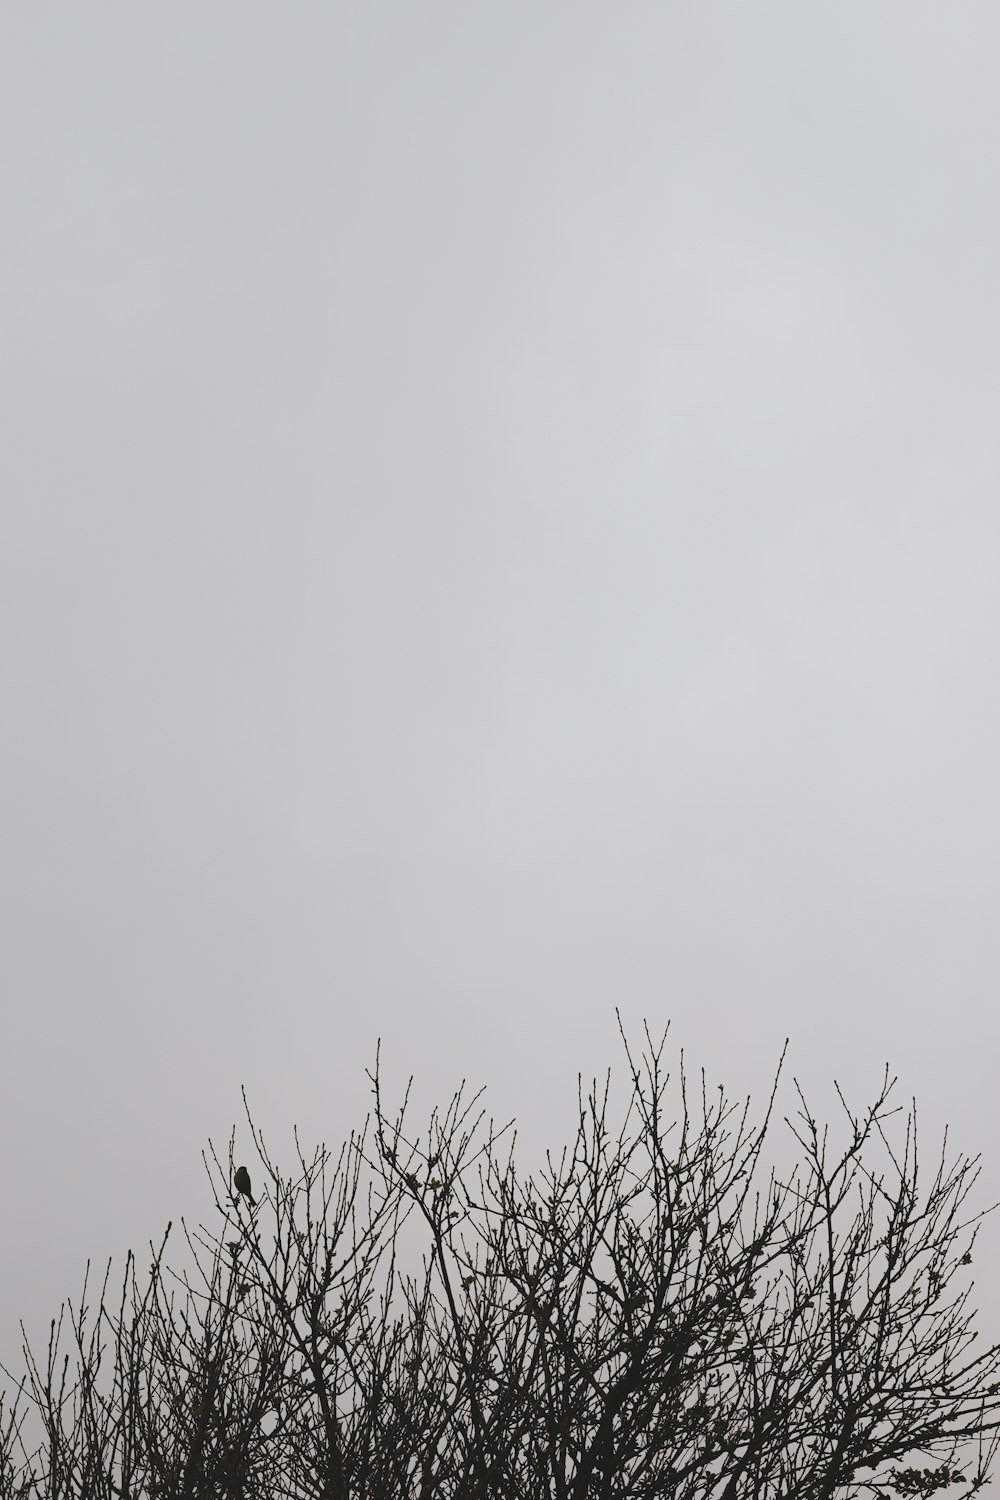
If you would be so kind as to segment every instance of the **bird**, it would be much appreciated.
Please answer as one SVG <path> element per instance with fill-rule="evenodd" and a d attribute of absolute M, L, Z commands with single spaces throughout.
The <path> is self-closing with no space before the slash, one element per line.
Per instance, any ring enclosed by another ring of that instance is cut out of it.
<path fill-rule="evenodd" d="M 246 1166 L 240 1166 L 235 1173 L 234 1184 L 238 1192 L 243 1194 L 249 1199 L 251 1206 L 255 1206 L 255 1200 L 252 1194 L 249 1174 Z"/>

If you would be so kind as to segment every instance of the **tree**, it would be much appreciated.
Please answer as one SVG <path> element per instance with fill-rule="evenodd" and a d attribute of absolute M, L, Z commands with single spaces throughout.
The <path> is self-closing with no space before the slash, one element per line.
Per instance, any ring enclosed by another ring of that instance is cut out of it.
<path fill-rule="evenodd" d="M 376 1060 L 372 1119 L 334 1155 L 297 1146 L 293 1172 L 283 1176 L 246 1111 L 266 1188 L 254 1208 L 233 1187 L 233 1141 L 225 1164 L 210 1147 L 205 1161 L 214 1196 L 215 1228 L 185 1231 L 189 1268 L 171 1273 L 162 1243 L 143 1277 L 130 1256 L 120 1295 L 111 1300 L 107 1276 L 92 1316 L 86 1294 L 55 1323 L 44 1359 L 25 1346 L 25 1371 L 0 1415 L 0 1495 L 26 1497 L 320 1497 L 324 1500 L 635 1497 L 729 1500 L 757 1497 L 924 1496 L 957 1484 L 970 1494 L 986 1483 L 998 1440 L 1000 1346 L 975 1354 L 967 1273 L 982 1212 L 966 1209 L 979 1159 L 947 1159 L 947 1136 L 929 1182 L 918 1171 L 916 1108 L 899 1120 L 888 1070 L 876 1102 L 859 1115 L 843 1100 L 843 1143 L 835 1148 L 796 1086 L 797 1110 L 789 1121 L 799 1164 L 762 1180 L 762 1151 L 775 1109 L 781 1065 L 762 1124 L 704 1083 L 692 1091 L 681 1060 L 673 1110 L 664 1050 L 648 1033 L 638 1056 L 622 1033 L 631 1094 L 620 1125 L 611 1125 L 610 1081 L 581 1090 L 573 1143 L 526 1178 L 515 1167 L 511 1126 L 498 1131 L 462 1089 L 418 1136 L 407 1128 L 408 1090 L 397 1113 L 386 1112 Z"/>

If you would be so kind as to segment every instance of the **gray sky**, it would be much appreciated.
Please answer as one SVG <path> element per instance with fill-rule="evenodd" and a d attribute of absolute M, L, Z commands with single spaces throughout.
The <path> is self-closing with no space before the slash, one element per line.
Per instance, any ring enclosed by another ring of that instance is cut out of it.
<path fill-rule="evenodd" d="M 0 19 L 3 232 L 0 238 L 0 597 L 4 1206 L 0 1358 L 22 1313 L 38 1330 L 95 1261 L 209 1211 L 198 1152 L 239 1118 L 241 1083 L 280 1158 L 296 1121 L 307 1139 L 338 1141 L 367 1111 L 366 1069 L 380 1033 L 391 1092 L 414 1070 L 426 1105 L 467 1077 L 524 1125 L 526 1151 L 569 1132 L 576 1075 L 619 1064 L 614 1005 L 634 1031 L 644 1014 L 731 1089 L 761 1094 L 787 1034 L 790 1068 L 832 1114 L 834 1076 L 863 1104 L 889 1061 L 935 1134 L 950 1119 L 956 1145 L 986 1156 L 981 1202 L 1000 1196 L 996 1087 L 1000 869 L 1000 596 L 998 14 L 995 4 L 383 4 L 240 4 L 8 6 Z M 1000 1294 L 980 1285 L 986 1332 L 1000 1332 Z"/>

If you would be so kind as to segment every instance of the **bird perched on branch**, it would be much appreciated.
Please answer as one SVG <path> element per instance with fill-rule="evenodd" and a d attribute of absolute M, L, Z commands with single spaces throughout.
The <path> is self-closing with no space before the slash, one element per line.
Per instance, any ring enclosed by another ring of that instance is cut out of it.
<path fill-rule="evenodd" d="M 240 1166 L 235 1173 L 234 1184 L 238 1192 L 243 1194 L 249 1199 L 251 1206 L 255 1206 L 255 1200 L 252 1194 L 249 1174 L 246 1166 Z"/>

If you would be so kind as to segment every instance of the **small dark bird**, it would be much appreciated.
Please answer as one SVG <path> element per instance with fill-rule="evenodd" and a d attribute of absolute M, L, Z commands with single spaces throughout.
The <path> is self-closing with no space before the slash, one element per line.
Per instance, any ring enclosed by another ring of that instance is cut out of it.
<path fill-rule="evenodd" d="M 246 1166 L 240 1166 L 235 1173 L 234 1184 L 238 1192 L 243 1194 L 249 1199 L 251 1206 L 255 1206 L 255 1200 L 252 1194 L 249 1174 Z"/>

